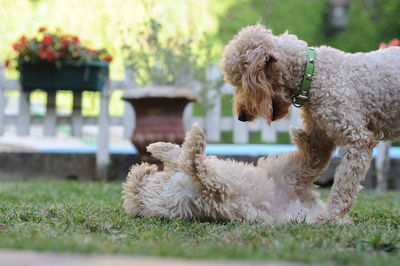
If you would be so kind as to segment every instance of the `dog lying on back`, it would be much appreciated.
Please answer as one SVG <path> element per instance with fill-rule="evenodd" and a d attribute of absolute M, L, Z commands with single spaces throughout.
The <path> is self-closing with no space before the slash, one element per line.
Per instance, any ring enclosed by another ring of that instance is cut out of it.
<path fill-rule="evenodd" d="M 319 194 L 313 190 L 314 185 L 306 180 L 291 179 L 292 174 L 284 175 L 291 170 L 291 166 L 285 164 L 288 154 L 259 159 L 256 167 L 248 164 L 231 160 L 221 160 L 213 156 L 206 156 L 204 152 L 206 143 L 204 132 L 198 125 L 194 124 L 188 133 L 182 146 L 170 143 L 160 142 L 149 145 L 148 150 L 155 157 L 161 160 L 164 165 L 164 171 L 157 171 L 157 166 L 144 163 L 132 167 L 123 186 L 123 205 L 126 212 L 135 216 L 149 217 L 190 219 L 212 221 L 252 221 L 270 224 L 282 224 L 294 221 L 304 221 L 308 223 L 314 223 L 318 221 L 318 217 L 325 214 L 326 210 L 325 203 L 320 199 Z M 294 141 L 298 141 L 297 136 L 299 131 L 292 129 L 291 133 Z M 341 222 L 345 222 L 349 219 L 344 218 Z"/>

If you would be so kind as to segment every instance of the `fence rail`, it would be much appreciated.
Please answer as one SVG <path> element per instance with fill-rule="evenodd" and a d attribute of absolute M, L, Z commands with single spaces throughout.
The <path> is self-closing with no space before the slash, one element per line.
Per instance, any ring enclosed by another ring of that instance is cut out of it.
<path fill-rule="evenodd" d="M 99 123 L 100 115 L 96 117 L 86 116 L 82 116 L 82 92 L 76 91 L 73 92 L 73 104 L 71 114 L 58 112 L 56 104 L 56 91 L 47 93 L 45 111 L 45 115 L 41 116 L 32 116 L 31 111 L 32 107 L 29 98 L 29 93 L 22 91 L 18 81 L 6 79 L 4 75 L 4 69 L 0 68 L 0 107 L 0 135 L 3 135 L 5 125 L 14 125 L 17 129 L 16 131 L 19 136 L 25 136 L 29 135 L 29 129 L 32 124 L 43 124 L 43 136 L 54 136 L 58 124 L 67 124 L 71 126 L 73 136 L 82 136 L 82 127 L 86 125 L 95 125 Z M 232 131 L 233 139 L 233 143 L 238 144 L 244 144 L 249 142 L 249 132 L 261 132 L 261 141 L 272 143 L 276 142 L 276 137 L 278 132 L 287 132 L 289 125 L 299 126 L 300 124 L 297 109 L 293 109 L 289 117 L 275 123 L 270 127 L 265 127 L 265 122 L 261 119 L 251 123 L 243 123 L 239 121 L 233 116 L 221 116 L 221 98 L 225 95 L 232 95 L 234 89 L 225 83 L 220 89 L 221 94 L 214 94 L 209 96 L 209 101 L 212 102 L 212 107 L 208 110 L 204 116 L 193 116 L 193 106 L 189 105 L 185 111 L 184 116 L 184 127 L 188 129 L 193 122 L 199 123 L 205 129 L 209 142 L 221 142 L 221 132 L 226 131 Z M 133 109 L 126 102 L 120 102 L 125 105 L 122 116 L 110 116 L 106 113 L 109 125 L 124 127 L 124 137 L 128 138 L 135 126 Z M 102 96 L 108 104 L 110 94 L 114 91 L 119 90 L 123 91 L 135 87 L 134 81 L 127 79 L 123 81 L 110 81 Z M 8 100 L 5 93 L 6 90 L 10 90 L 19 91 L 20 94 L 16 110 L 10 112 L 7 104 Z M 220 79 L 219 71 L 215 69 L 210 75 Z"/>

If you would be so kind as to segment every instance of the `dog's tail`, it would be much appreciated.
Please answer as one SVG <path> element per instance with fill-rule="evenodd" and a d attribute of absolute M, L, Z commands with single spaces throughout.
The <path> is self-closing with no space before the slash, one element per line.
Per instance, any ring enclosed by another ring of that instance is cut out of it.
<path fill-rule="evenodd" d="M 178 159 L 179 167 L 190 176 L 195 178 L 197 174 L 196 166 L 195 165 L 195 161 L 198 156 L 204 156 L 205 147 L 206 143 L 206 140 L 204 132 L 196 122 L 187 133 L 185 137 L 185 140 L 183 144 L 181 149 L 181 153 Z"/>
<path fill-rule="evenodd" d="M 123 199 L 123 207 L 126 213 L 134 215 L 139 215 L 143 208 L 143 204 L 141 200 L 140 192 L 141 188 L 144 184 L 143 181 L 146 177 L 151 175 L 157 172 L 157 165 L 151 165 L 147 163 L 143 163 L 141 164 L 137 164 L 132 166 L 129 173 L 128 173 L 126 181 L 123 185 L 122 197 Z"/>

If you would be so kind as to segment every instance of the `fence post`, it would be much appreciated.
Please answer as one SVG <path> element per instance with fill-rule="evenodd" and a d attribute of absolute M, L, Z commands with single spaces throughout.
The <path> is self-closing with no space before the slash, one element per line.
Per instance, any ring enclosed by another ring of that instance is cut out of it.
<path fill-rule="evenodd" d="M 217 91 L 213 88 L 221 76 L 218 67 L 213 65 L 208 68 L 206 73 L 207 83 L 212 85 L 210 85 L 207 91 L 207 99 L 210 104 L 211 102 L 211 107 L 206 111 L 205 128 L 207 135 L 207 140 L 211 142 L 220 142 L 221 120 L 221 99 Z"/>
<path fill-rule="evenodd" d="M 239 121 L 236 117 L 232 117 L 233 121 L 233 143 L 238 144 L 245 144 L 249 142 L 249 135 L 248 124 L 244 122 Z"/>
<path fill-rule="evenodd" d="M 189 130 L 193 121 L 192 116 L 193 118 L 193 103 L 189 103 L 185 108 L 183 114 L 183 127 L 185 131 L 185 132 Z"/>
<path fill-rule="evenodd" d="M 5 79 L 4 67 L 0 66 L 0 136 L 4 134 L 5 117 L 5 113 L 6 101 L 4 93 L 5 93 L 5 87 L 4 89 L 1 81 Z"/>
<path fill-rule="evenodd" d="M 124 104 L 125 104 L 123 120 L 124 125 L 123 126 L 124 130 L 122 135 L 126 138 L 128 138 L 133 135 L 133 131 L 135 127 L 135 120 L 136 118 L 134 109 L 131 104 L 129 104 L 125 100 Z M 125 78 L 123 84 L 123 90 L 126 90 L 133 87 L 137 87 L 135 76 L 135 73 L 129 68 L 125 68 Z"/>
<path fill-rule="evenodd" d="M 272 123 L 269 127 L 268 124 L 263 119 L 264 125 L 261 129 L 261 140 L 264 142 L 272 142 L 272 143 L 277 141 L 277 132 L 276 128 L 278 126 L 274 123 Z"/>
<path fill-rule="evenodd" d="M 57 110 L 56 103 L 56 90 L 50 90 L 45 93 L 47 93 L 46 114 L 44 117 L 44 125 L 43 123 L 44 128 L 43 128 L 45 137 L 46 136 L 55 136 L 57 119 L 56 108 Z"/>
<path fill-rule="evenodd" d="M 29 100 L 30 93 L 29 91 L 25 91 L 22 87 L 22 90 L 20 91 L 19 104 L 19 112 L 17 124 L 17 134 L 20 136 L 25 136 L 29 135 L 30 127 L 31 114 L 30 113 L 30 98 Z"/>
<path fill-rule="evenodd" d="M 376 175 L 376 190 L 380 191 L 384 191 L 387 190 L 388 186 L 388 175 L 390 167 L 390 158 L 388 154 L 391 143 L 390 141 L 381 141 L 377 146 L 378 153 L 375 159 Z"/>
<path fill-rule="evenodd" d="M 98 125 L 97 146 L 96 161 L 97 179 L 103 181 L 107 180 L 108 176 L 108 167 L 110 162 L 109 145 L 109 116 L 108 112 L 109 100 L 110 82 L 108 78 L 105 86 L 101 92 L 100 105 L 100 111 L 98 119 Z"/>
<path fill-rule="evenodd" d="M 73 108 L 71 116 L 71 128 L 72 136 L 82 136 L 82 91 L 73 91 Z"/>
<path fill-rule="evenodd" d="M 290 115 L 289 119 L 290 123 L 289 124 L 294 126 L 297 127 L 301 127 L 301 121 L 299 113 L 300 109 L 292 106 L 290 110 Z"/>

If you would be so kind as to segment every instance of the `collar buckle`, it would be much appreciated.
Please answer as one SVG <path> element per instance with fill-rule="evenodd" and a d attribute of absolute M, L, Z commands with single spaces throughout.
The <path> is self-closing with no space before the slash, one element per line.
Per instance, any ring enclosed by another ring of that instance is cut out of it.
<path fill-rule="evenodd" d="M 304 103 L 308 101 L 309 97 L 308 98 L 308 94 L 312 80 L 313 80 L 314 66 L 316 55 L 315 49 L 312 47 L 308 47 L 307 50 L 307 55 L 306 62 L 305 71 L 301 85 L 297 95 L 292 98 L 292 102 L 294 106 L 298 108 L 304 105 Z"/>

